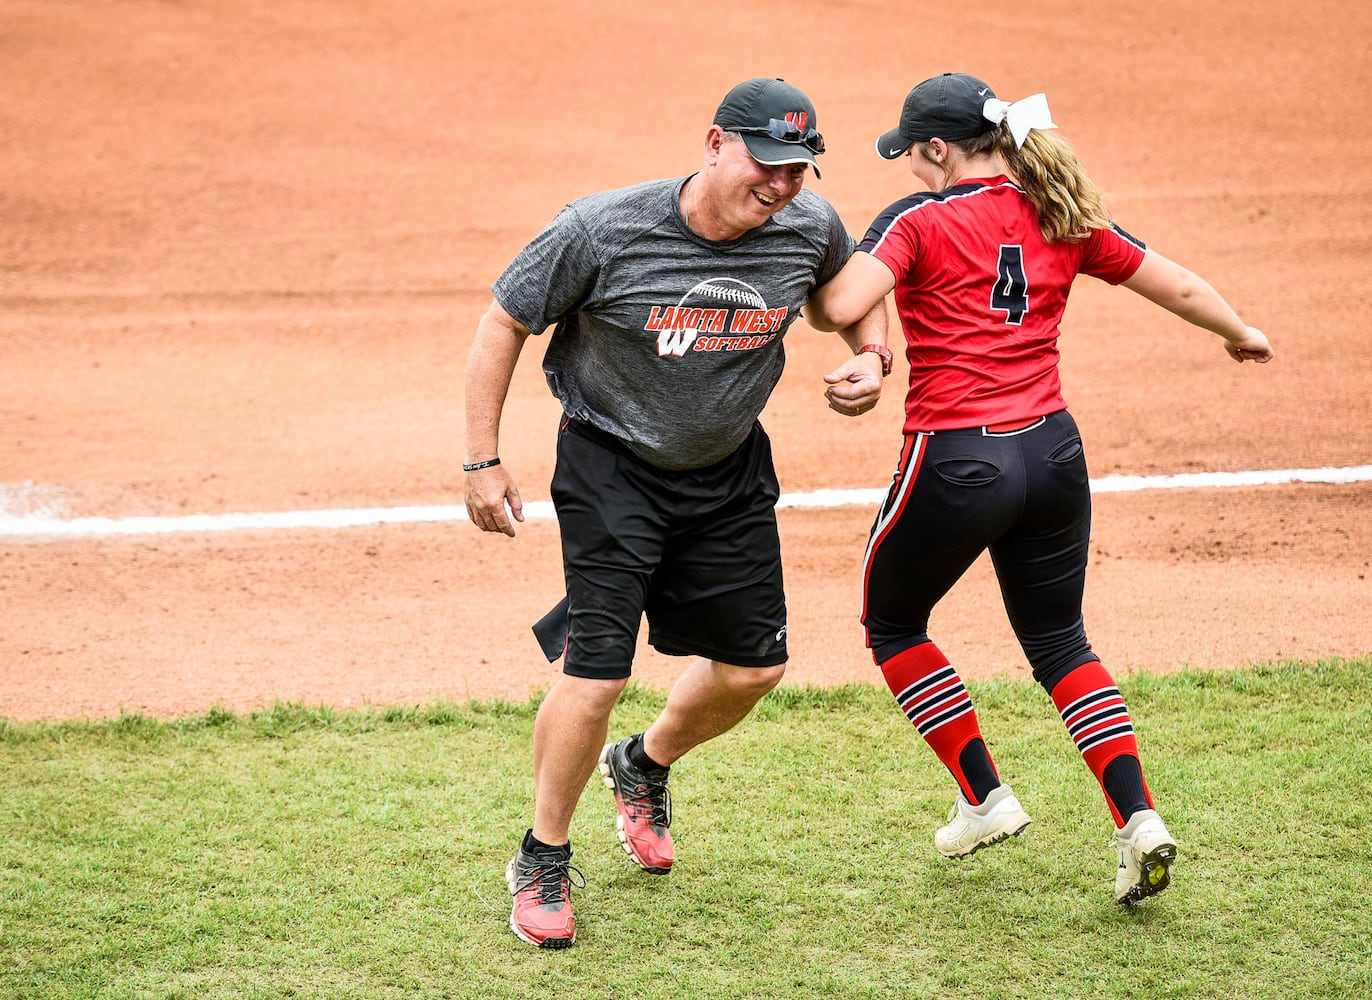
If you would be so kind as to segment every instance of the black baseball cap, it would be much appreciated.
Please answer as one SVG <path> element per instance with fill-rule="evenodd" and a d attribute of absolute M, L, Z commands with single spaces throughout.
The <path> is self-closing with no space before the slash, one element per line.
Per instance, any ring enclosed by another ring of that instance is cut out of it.
<path fill-rule="evenodd" d="M 714 123 L 727 131 L 739 133 L 752 157 L 760 163 L 768 165 L 807 163 L 814 167 L 816 177 L 821 177 L 816 156 L 824 151 L 824 140 L 815 128 L 817 118 L 813 104 L 803 92 L 779 78 L 754 78 L 738 84 L 725 96 L 714 117 Z"/>
<path fill-rule="evenodd" d="M 898 126 L 882 135 L 876 142 L 877 152 L 885 159 L 894 159 L 904 154 L 913 143 L 927 141 L 936 137 L 951 141 L 973 138 L 993 129 L 997 125 L 982 115 L 985 102 L 997 96 L 983 80 L 963 73 L 945 73 L 921 82 L 906 97 Z"/>

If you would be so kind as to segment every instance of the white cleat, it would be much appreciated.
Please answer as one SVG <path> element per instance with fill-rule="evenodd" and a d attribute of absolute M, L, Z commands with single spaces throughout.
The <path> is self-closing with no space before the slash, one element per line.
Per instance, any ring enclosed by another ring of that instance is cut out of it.
<path fill-rule="evenodd" d="M 976 806 L 971 805 L 961 793 L 948 815 L 948 824 L 937 831 L 934 837 L 935 847 L 944 857 L 955 858 L 968 856 L 983 848 L 1023 833 L 1031 820 L 1008 785 L 1002 784 L 988 794 L 983 802 Z"/>
<path fill-rule="evenodd" d="M 1115 897 L 1120 904 L 1131 908 L 1140 905 L 1144 900 L 1165 890 L 1170 883 L 1170 869 L 1178 855 L 1177 845 L 1155 810 L 1148 809 L 1134 813 L 1124 828 L 1116 831 L 1115 840 L 1120 859 L 1115 886 Z"/>

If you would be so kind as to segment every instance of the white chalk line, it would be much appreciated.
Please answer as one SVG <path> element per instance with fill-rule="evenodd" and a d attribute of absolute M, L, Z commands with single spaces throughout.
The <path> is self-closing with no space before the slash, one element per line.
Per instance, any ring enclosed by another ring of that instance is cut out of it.
<path fill-rule="evenodd" d="M 49 513 L 14 515 L 0 510 L 0 538 L 62 538 L 268 530 L 333 529 L 373 525 L 452 522 L 468 520 L 464 505 L 438 505 L 382 508 L 314 510 L 208 515 L 56 518 Z M 1151 476 L 1111 475 L 1091 480 L 1092 493 L 1117 493 L 1161 489 L 1208 489 L 1303 483 L 1345 484 L 1372 481 L 1372 465 L 1346 467 L 1194 473 Z M 781 495 L 777 508 L 826 508 L 879 505 L 887 494 L 885 488 L 871 489 L 826 489 Z M 523 512 L 526 520 L 556 519 L 551 501 L 537 501 L 524 504 Z M 5 492 L 0 486 L 0 502 Z"/>

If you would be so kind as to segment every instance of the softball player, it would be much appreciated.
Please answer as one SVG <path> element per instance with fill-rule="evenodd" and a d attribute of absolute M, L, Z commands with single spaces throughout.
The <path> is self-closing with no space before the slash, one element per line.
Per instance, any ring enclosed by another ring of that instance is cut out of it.
<path fill-rule="evenodd" d="M 523 509 L 517 488 L 497 455 L 500 414 L 516 362 L 527 337 L 553 327 L 542 366 L 564 410 L 551 489 L 562 535 L 567 623 L 553 626 L 564 673 L 540 706 L 534 733 L 535 817 L 505 875 L 514 898 L 509 926 L 520 939 L 543 948 L 568 948 L 576 937 L 569 889 L 585 884 L 570 863 L 569 825 L 581 791 L 597 766 L 617 801 L 619 842 L 646 872 L 665 875 L 674 864 L 667 768 L 690 749 L 733 728 L 781 678 L 786 661 L 786 612 L 774 505 L 779 494 L 768 438 L 757 420 L 784 367 L 783 337 L 815 287 L 837 275 L 855 246 L 829 203 L 803 189 L 806 174 L 824 148 L 809 98 L 782 80 L 754 79 L 729 91 L 706 134 L 704 166 L 693 175 L 588 196 L 572 203 L 518 255 L 493 286 L 494 301 L 481 321 L 467 371 L 466 505 L 474 525 L 511 535 Z M 644 733 L 606 744 L 610 713 L 629 678 L 641 620 L 647 614 L 650 643 L 664 653 L 697 657 L 673 687 L 662 715 Z M 874 406 L 888 359 L 883 305 L 841 331 L 854 355 L 826 377 L 830 407 L 849 416 Z"/>
<path fill-rule="evenodd" d="M 989 550 L 1011 624 L 1038 681 L 1048 693 L 1088 767 L 1100 783 L 1114 821 L 1119 860 L 1114 896 L 1129 907 L 1167 888 L 1178 847 L 1159 816 L 1145 780 L 1127 705 L 1087 640 L 1081 612 L 1091 518 L 1088 474 L 1081 439 L 1062 397 L 1057 365 L 1059 325 L 1073 280 L 1079 272 L 1125 287 L 1220 337 L 1234 360 L 1270 361 L 1268 338 L 1241 320 L 1210 285 L 1112 224 L 1097 190 L 1055 130 L 1044 94 L 1007 105 L 979 78 L 949 73 L 921 82 L 906 97 L 898 125 L 877 140 L 877 152 L 887 160 L 909 155 L 912 172 L 928 190 L 899 200 L 880 214 L 844 271 L 812 299 L 806 316 L 821 329 L 841 326 L 893 291 L 907 342 L 910 377 L 903 445 L 891 487 L 877 515 L 864 560 L 862 617 L 867 643 L 899 705 L 956 780 L 960 793 L 934 845 L 946 857 L 960 857 L 1024 831 L 1030 820 L 1011 788 L 1000 781 L 959 673 L 926 634 L 932 609 L 982 552 Z"/>

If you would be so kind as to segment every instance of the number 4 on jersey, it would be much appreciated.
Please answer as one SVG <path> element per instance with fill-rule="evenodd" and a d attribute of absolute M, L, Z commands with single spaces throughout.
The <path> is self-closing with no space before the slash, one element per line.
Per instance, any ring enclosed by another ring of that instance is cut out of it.
<path fill-rule="evenodd" d="M 1006 312 L 1004 322 L 1011 325 L 1021 325 L 1029 309 L 1028 288 L 1023 259 L 1023 249 L 1021 245 L 1001 245 L 997 270 L 998 278 L 992 290 L 990 304 L 992 309 Z"/>

